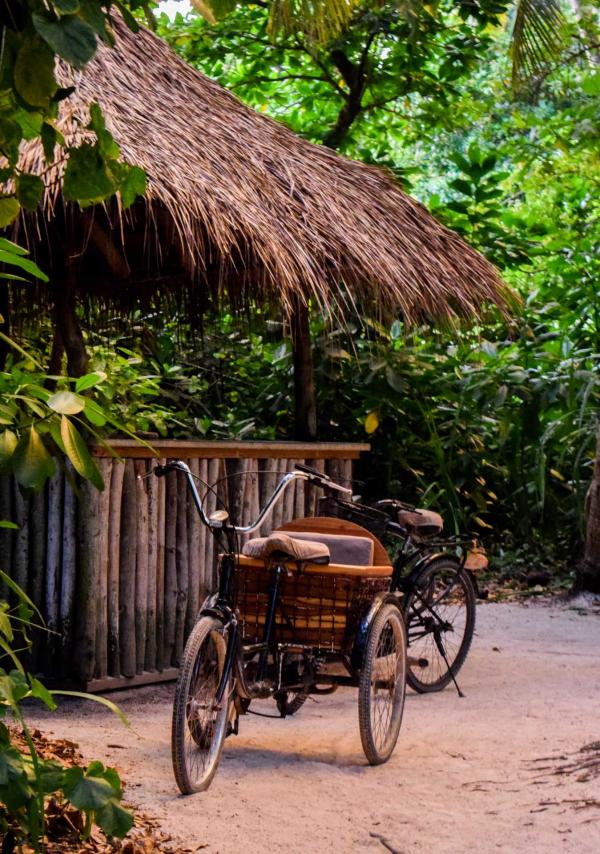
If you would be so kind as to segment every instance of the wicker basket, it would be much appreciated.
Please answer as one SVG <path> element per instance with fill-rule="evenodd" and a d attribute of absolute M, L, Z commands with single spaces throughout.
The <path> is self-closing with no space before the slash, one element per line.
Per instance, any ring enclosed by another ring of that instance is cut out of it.
<path fill-rule="evenodd" d="M 349 652 L 361 619 L 368 611 L 375 596 L 390 589 L 390 577 L 371 577 L 367 575 L 322 574 L 311 570 L 306 572 L 295 570 L 282 576 L 280 602 L 276 617 L 276 634 L 278 642 L 303 645 L 332 651 Z M 252 565 L 239 565 L 236 571 L 236 599 L 243 638 L 248 642 L 262 641 L 268 602 L 269 590 L 273 582 L 273 569 Z"/>

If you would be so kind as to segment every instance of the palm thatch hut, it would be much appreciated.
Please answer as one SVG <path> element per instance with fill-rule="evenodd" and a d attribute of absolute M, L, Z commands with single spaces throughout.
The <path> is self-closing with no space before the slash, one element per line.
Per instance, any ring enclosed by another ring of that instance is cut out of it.
<path fill-rule="evenodd" d="M 85 352 L 75 310 L 77 291 L 117 298 L 175 291 L 185 294 L 191 310 L 201 312 L 209 300 L 225 299 L 236 305 L 255 299 L 280 303 L 291 320 L 296 372 L 298 438 L 314 438 L 315 424 L 307 307 L 309 302 L 343 315 L 365 309 L 400 314 L 408 321 L 476 315 L 487 301 L 502 303 L 506 292 L 493 266 L 430 215 L 385 172 L 345 158 L 302 139 L 277 122 L 246 107 L 230 93 L 182 61 L 164 42 L 145 28 L 135 35 L 117 18 L 115 49 L 103 48 L 74 82 L 73 72 L 61 69 L 61 84 L 76 82 L 76 91 L 61 104 L 59 126 L 70 146 L 85 138 L 89 103 L 97 100 L 125 159 L 144 168 L 149 179 L 146 197 L 124 213 L 117 202 L 82 211 L 64 202 L 60 191 L 65 159 L 58 156 L 55 167 L 44 173 L 45 195 L 38 214 L 21 219 L 17 233 L 52 277 L 57 324 L 72 376 L 85 370 Z M 30 142 L 23 152 L 22 167 L 41 174 L 44 168 L 40 145 Z"/>

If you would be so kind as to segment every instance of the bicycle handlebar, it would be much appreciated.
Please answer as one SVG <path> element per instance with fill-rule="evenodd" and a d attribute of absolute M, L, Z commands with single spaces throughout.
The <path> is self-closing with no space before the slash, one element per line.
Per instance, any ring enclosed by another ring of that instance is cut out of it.
<path fill-rule="evenodd" d="M 296 480 L 305 480 L 325 490 L 351 494 L 351 490 L 336 483 L 328 476 L 302 464 L 297 464 L 295 470 L 286 474 L 278 484 L 269 500 L 262 509 L 254 522 L 246 526 L 229 526 L 234 532 L 241 534 L 251 533 L 258 529 L 270 515 L 276 503 L 289 484 Z M 158 465 L 152 470 L 156 477 L 161 477 L 173 471 L 179 470 L 186 475 L 196 508 L 206 526 L 210 528 L 222 528 L 224 522 L 210 519 L 206 514 L 202 500 L 199 494 L 192 474 L 187 464 L 181 460 L 175 460 L 162 466 Z"/>

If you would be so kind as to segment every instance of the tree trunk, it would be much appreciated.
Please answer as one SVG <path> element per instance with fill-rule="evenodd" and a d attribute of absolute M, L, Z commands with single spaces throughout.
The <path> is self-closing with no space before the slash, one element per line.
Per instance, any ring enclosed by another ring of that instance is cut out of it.
<path fill-rule="evenodd" d="M 309 323 L 309 307 L 297 297 L 290 318 L 293 354 L 295 406 L 295 438 L 300 441 L 315 441 L 317 436 L 316 396 Z"/>
<path fill-rule="evenodd" d="M 67 358 L 67 372 L 69 377 L 79 377 L 87 373 L 88 359 L 83 336 L 76 310 L 76 272 L 74 262 L 66 257 L 64 278 L 56 283 L 55 290 L 55 319 Z"/>
<path fill-rule="evenodd" d="M 587 523 L 584 556 L 578 567 L 576 586 L 576 590 L 588 590 L 594 592 L 600 592 L 600 426 L 597 435 L 597 443 L 596 456 L 592 480 L 586 498 Z"/>

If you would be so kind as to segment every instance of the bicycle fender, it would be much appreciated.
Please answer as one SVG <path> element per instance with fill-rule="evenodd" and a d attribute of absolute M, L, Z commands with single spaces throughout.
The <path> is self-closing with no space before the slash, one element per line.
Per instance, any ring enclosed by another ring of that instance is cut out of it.
<path fill-rule="evenodd" d="M 370 628 L 379 610 L 387 603 L 396 605 L 402 614 L 401 596 L 391 591 L 377 594 L 368 612 L 361 620 L 355 637 L 350 659 L 353 670 L 358 671 L 361 669 L 368 638 Z"/>
<path fill-rule="evenodd" d="M 460 571 L 463 564 L 458 556 L 452 552 L 437 552 L 424 555 L 415 565 L 410 572 L 402 581 L 402 585 L 403 589 L 408 590 L 418 575 L 425 569 L 437 560 L 444 559 L 453 562 Z"/>

